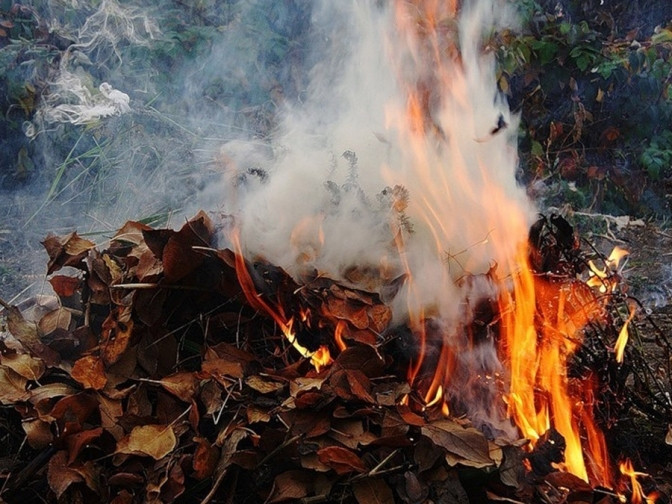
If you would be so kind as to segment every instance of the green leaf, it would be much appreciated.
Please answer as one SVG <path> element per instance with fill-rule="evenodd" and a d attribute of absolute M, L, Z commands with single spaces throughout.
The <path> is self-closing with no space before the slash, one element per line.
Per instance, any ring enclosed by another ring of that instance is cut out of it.
<path fill-rule="evenodd" d="M 532 155 L 541 157 L 544 153 L 543 147 L 540 142 L 536 141 L 533 141 L 531 147 L 531 153 Z"/>

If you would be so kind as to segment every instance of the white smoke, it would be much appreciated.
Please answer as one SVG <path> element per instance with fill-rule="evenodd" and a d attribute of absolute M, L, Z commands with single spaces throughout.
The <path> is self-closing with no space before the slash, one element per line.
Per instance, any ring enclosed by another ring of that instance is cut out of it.
<path fill-rule="evenodd" d="M 262 256 L 297 276 L 311 268 L 346 282 L 353 267 L 382 271 L 382 283 L 403 273 L 402 262 L 406 260 L 414 278 L 415 304 L 449 319 L 458 318 L 460 292 L 452 280 L 465 273 L 485 273 L 494 261 L 506 266 L 533 217 L 532 205 L 516 182 L 516 118 L 512 116 L 504 99 L 497 92 L 493 57 L 482 53 L 483 34 L 510 17 L 485 0 L 464 8 L 452 36 L 462 50 L 459 58 L 441 58 L 449 66 L 439 69 L 421 41 L 401 38 L 391 4 L 379 5 L 374 2 L 322 2 L 312 18 L 322 54 L 312 71 L 306 101 L 288 108 L 274 142 L 275 158 L 261 165 L 268 171 L 268 180 L 240 179 L 240 163 L 233 163 L 227 209 L 237 217 L 246 253 Z M 405 111 L 409 100 L 408 88 L 424 80 L 434 86 L 428 99 L 434 132 L 419 140 L 410 137 Z M 408 207 L 401 213 L 393 208 L 399 200 L 389 196 L 396 185 L 408 190 Z M 492 218 L 492 205 L 499 199 L 513 207 L 520 215 L 506 215 L 507 207 L 501 206 Z M 400 258 L 394 240 L 403 234 L 405 253 Z M 400 296 L 396 312 L 403 319 L 406 301 Z M 451 89 L 444 88 L 442 72 L 450 74 Z M 501 120 L 509 126 L 502 132 L 491 134 Z M 522 219 L 524 224 L 509 228 L 508 221 Z M 406 217 L 415 231 L 409 234 L 404 225 Z M 222 151 L 235 158 L 235 150 L 225 146 Z M 319 246 L 318 231 L 321 226 L 324 244 Z"/>

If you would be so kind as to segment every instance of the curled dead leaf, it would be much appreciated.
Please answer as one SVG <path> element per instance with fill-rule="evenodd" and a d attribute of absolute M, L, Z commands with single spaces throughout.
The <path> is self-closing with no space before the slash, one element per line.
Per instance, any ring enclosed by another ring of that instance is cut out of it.
<path fill-rule="evenodd" d="M 194 373 L 190 372 L 180 372 L 167 376 L 161 379 L 160 382 L 163 388 L 180 399 L 185 402 L 191 402 L 198 390 L 199 382 Z"/>
<path fill-rule="evenodd" d="M 443 419 L 421 427 L 421 432 L 439 446 L 446 450 L 446 457 L 450 465 L 458 463 L 467 466 L 477 468 L 482 468 L 495 465 L 494 461 L 490 457 L 490 448 L 484 434 L 471 426 L 466 428 L 451 420 Z"/>
<path fill-rule="evenodd" d="M 26 389 L 28 380 L 13 370 L 3 365 L 4 366 L 0 366 L 0 403 L 7 405 L 26 400 L 30 397 L 30 393 Z"/>
<path fill-rule="evenodd" d="M 45 365 L 42 360 L 23 353 L 15 353 L 13 354 L 7 353 L 0 356 L 0 364 L 11 369 L 28 380 L 35 381 L 41 377 L 45 371 Z"/>
<path fill-rule="evenodd" d="M 246 384 L 258 392 L 262 394 L 268 394 L 280 391 L 285 387 L 285 384 L 280 382 L 269 380 L 257 375 L 253 375 L 248 377 L 245 381 Z"/>
<path fill-rule="evenodd" d="M 73 296 L 79 289 L 81 285 L 81 281 L 79 278 L 62 275 L 56 275 L 48 279 L 57 296 L 61 298 L 65 298 Z"/>
<path fill-rule="evenodd" d="M 330 446 L 318 450 L 317 454 L 320 462 L 328 466 L 332 469 L 339 475 L 347 474 L 353 472 L 364 473 L 368 471 L 363 461 L 351 450 L 337 446 Z"/>
<path fill-rule="evenodd" d="M 134 427 L 130 434 L 118 441 L 117 446 L 116 453 L 149 456 L 157 460 L 161 459 L 173 451 L 177 443 L 177 440 L 171 425 L 158 425 L 154 424 Z"/>
<path fill-rule="evenodd" d="M 80 237 L 74 232 L 60 237 L 52 235 L 50 235 L 42 243 L 47 252 L 49 259 L 47 274 L 50 274 L 65 266 L 77 267 L 83 269 L 82 261 L 89 251 L 95 247 L 94 243 Z"/>
<path fill-rule="evenodd" d="M 193 477 L 199 481 L 209 477 L 213 474 L 219 459 L 219 451 L 216 447 L 212 446 L 208 440 L 204 438 L 196 438 L 193 440 L 198 443 L 193 455 L 192 466 L 194 470 Z"/>
<path fill-rule="evenodd" d="M 90 388 L 96 390 L 102 390 L 106 385 L 108 381 L 102 360 L 99 356 L 88 355 L 77 360 L 74 364 L 71 371 L 71 376 L 85 388 Z"/>
<path fill-rule="evenodd" d="M 67 462 L 67 453 L 64 449 L 54 455 L 50 460 L 48 466 L 47 477 L 49 485 L 59 499 L 66 491 L 73 484 L 85 481 L 81 474 L 73 469 L 69 468 Z"/>

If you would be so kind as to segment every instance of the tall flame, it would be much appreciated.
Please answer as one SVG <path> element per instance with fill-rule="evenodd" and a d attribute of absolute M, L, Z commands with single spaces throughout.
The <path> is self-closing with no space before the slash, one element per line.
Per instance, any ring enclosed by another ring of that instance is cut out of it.
<path fill-rule="evenodd" d="M 630 459 L 626 459 L 619 463 L 619 468 L 622 474 L 630 479 L 632 494 L 630 500 L 631 504 L 655 504 L 656 500 L 658 496 L 656 492 L 646 495 L 638 478 L 643 476 L 647 476 L 646 474 L 635 470 Z"/>
<path fill-rule="evenodd" d="M 396 323 L 407 324 L 417 339 L 417 355 L 408 366 L 408 379 L 427 406 L 440 405 L 447 415 L 454 398 L 472 419 L 515 437 L 511 421 L 532 444 L 553 426 L 567 439 L 565 468 L 583 479 L 607 484 L 610 478 L 604 440 L 592 417 L 592 385 L 575 383 L 567 374 L 568 361 L 582 342 L 582 328 L 604 308 L 588 285 L 578 280 L 561 283 L 535 274 L 530 264 L 527 237 L 536 213 L 523 188 L 517 184 L 516 117 L 510 113 L 504 97 L 497 91 L 494 60 L 484 41 L 490 31 L 506 22 L 507 14 L 498 1 L 475 0 L 459 8 L 457 0 L 397 0 L 393 2 L 322 2 L 313 15 L 337 49 L 354 40 L 347 57 L 336 51 L 315 68 L 313 76 L 327 76 L 312 83 L 300 110 L 288 110 L 279 131 L 282 153 L 265 184 L 241 189 L 250 193 L 232 213 L 241 215 L 241 243 L 236 242 L 238 275 L 250 303 L 274 318 L 289 342 L 302 356 L 320 360 L 296 341 L 291 319 L 281 308 L 259 299 L 242 257 L 243 247 L 267 258 L 298 278 L 307 270 L 345 281 L 353 265 L 381 272 L 373 287 L 383 291 L 389 279 L 406 278 L 391 303 Z M 467 332 L 469 309 L 482 300 L 495 306 L 500 316 L 477 337 Z M 593 264 L 591 284 L 610 293 L 608 269 L 618 268 L 615 256 L 601 269 Z M 335 324 L 334 344 L 343 349 L 346 326 Z M 483 273 L 486 279 L 480 283 L 460 280 Z M 318 171 L 321 164 L 331 167 L 328 173 Z"/>

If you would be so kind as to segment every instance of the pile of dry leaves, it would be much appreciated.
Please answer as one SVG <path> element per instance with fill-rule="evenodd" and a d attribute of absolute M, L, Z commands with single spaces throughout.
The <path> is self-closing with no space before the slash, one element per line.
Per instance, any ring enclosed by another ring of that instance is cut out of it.
<path fill-rule="evenodd" d="M 530 455 L 517 443 L 488 439 L 465 420 L 445 417 L 437 408 L 423 408 L 404 378 L 402 358 L 381 337 L 390 323 L 390 311 L 375 294 L 345 288 L 325 278 L 315 278 L 298 287 L 283 271 L 266 264 L 246 264 L 261 298 L 293 314 L 308 314 L 299 328 L 302 344 L 310 349 L 329 344 L 335 361 L 317 372 L 308 359 L 299 356 L 271 318 L 251 306 L 241 289 L 233 251 L 213 249 L 215 229 L 203 212 L 177 230 L 155 230 L 136 222 L 127 222 L 103 251 L 76 234 L 45 239 L 50 280 L 58 299 L 46 299 L 28 311 L 5 305 L 7 335 L 0 343 L 0 398 L 7 450 L 0 460 L 1 501 L 10 502 L 111 502 L 116 504 L 189 502 L 272 503 L 282 502 L 435 503 L 500 502 L 618 502 L 609 490 L 596 489 L 566 473 L 539 469 L 562 455 L 562 440 L 552 433 Z M 330 336 L 338 324 L 347 324 L 347 349 L 339 352 Z M 68 266 L 70 275 L 57 274 Z"/>

